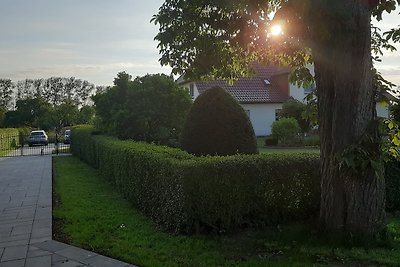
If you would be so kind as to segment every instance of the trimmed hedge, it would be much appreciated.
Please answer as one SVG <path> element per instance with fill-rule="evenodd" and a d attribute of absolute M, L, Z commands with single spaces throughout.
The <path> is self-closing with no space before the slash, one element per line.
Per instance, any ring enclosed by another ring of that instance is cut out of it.
<path fill-rule="evenodd" d="M 319 166 L 317 154 L 290 155 L 240 155 L 221 157 L 195 157 L 178 149 L 128 141 L 122 141 L 109 137 L 93 135 L 93 128 L 86 126 L 73 127 L 71 145 L 72 153 L 96 168 L 116 186 L 117 190 L 135 206 L 153 219 L 159 224 L 170 230 L 189 233 L 212 229 L 216 231 L 229 231 L 244 225 L 260 226 L 265 224 L 281 222 L 292 219 L 304 219 L 315 213 L 319 206 Z"/>
<path fill-rule="evenodd" d="M 385 169 L 386 201 L 386 207 L 387 211 L 400 211 L 400 162 L 393 159 L 392 161 L 385 163 Z"/>
<path fill-rule="evenodd" d="M 14 149 L 14 148 L 18 147 L 20 143 L 19 136 L 19 129 L 15 128 L 1 128 L 0 131 L 0 152 L 6 150 Z M 15 137 L 16 138 L 11 138 L 11 137 Z"/>
<path fill-rule="evenodd" d="M 320 193 L 319 158 L 318 153 L 288 154 L 239 155 L 220 157 L 195 157 L 179 149 L 129 141 L 121 141 L 111 137 L 95 135 L 92 126 L 80 126 L 72 128 L 71 143 L 72 153 L 99 170 L 133 205 L 152 218 L 160 225 L 172 231 L 189 233 L 212 229 L 216 231 L 231 231 L 242 226 L 262 227 L 263 225 L 282 222 L 295 219 L 306 219 L 318 213 Z M 400 162 L 388 162 L 386 166 L 387 206 L 388 211 L 400 210 Z"/>
<path fill-rule="evenodd" d="M 209 88 L 195 100 L 190 110 L 183 128 L 180 141 L 182 149 L 197 156 L 206 155 L 218 155 L 222 156 L 240 154 L 258 154 L 257 143 L 253 127 L 249 118 L 245 111 L 237 101 L 224 89 L 220 87 Z"/>

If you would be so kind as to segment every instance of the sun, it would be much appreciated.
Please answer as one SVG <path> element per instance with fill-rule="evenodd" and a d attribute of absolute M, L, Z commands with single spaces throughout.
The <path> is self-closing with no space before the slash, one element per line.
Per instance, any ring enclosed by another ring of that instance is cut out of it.
<path fill-rule="evenodd" d="M 279 25 L 275 25 L 271 27 L 271 33 L 273 36 L 277 36 L 282 34 L 282 27 Z"/>

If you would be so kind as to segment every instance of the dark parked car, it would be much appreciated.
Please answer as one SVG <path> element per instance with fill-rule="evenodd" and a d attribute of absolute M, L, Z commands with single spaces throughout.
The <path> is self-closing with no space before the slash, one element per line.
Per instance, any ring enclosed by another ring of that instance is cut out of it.
<path fill-rule="evenodd" d="M 30 147 L 34 145 L 48 145 L 48 137 L 45 131 L 43 130 L 36 130 L 31 132 L 29 137 L 28 144 Z"/>

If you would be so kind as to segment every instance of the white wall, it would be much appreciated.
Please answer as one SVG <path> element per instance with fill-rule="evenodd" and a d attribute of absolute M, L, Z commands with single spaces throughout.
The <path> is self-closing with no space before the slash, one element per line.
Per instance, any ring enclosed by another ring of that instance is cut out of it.
<path fill-rule="evenodd" d="M 387 103 L 385 102 L 378 102 L 380 103 L 376 103 L 376 107 L 377 115 L 378 117 L 387 118 L 389 117 L 389 107 Z"/>
<path fill-rule="evenodd" d="M 271 134 L 271 126 L 275 119 L 275 113 L 276 109 L 282 109 L 282 104 L 267 104 L 240 104 L 246 111 L 249 110 L 250 112 L 250 119 L 254 129 L 256 136 L 263 136 Z"/>
<path fill-rule="evenodd" d="M 290 92 L 289 91 L 290 96 L 291 96 L 295 99 L 301 102 L 305 102 L 304 99 L 306 96 L 304 89 L 305 88 L 299 88 L 297 85 L 293 84 L 289 84 L 289 88 Z"/>
<path fill-rule="evenodd" d="M 194 95 L 192 96 L 192 100 L 195 100 L 199 95 L 199 91 L 198 91 L 196 83 L 192 83 L 193 85 L 194 85 Z M 182 84 L 182 88 L 183 86 L 187 91 L 190 96 L 190 85 L 191 83 L 188 83 L 184 83 L 186 84 Z"/>

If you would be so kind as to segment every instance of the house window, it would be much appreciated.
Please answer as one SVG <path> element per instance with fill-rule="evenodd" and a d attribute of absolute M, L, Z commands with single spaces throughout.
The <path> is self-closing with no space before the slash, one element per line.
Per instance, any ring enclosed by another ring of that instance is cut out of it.
<path fill-rule="evenodd" d="M 279 115 L 281 111 L 281 109 L 276 109 L 275 112 L 275 120 L 278 121 L 279 119 Z"/>
<path fill-rule="evenodd" d="M 194 85 L 192 82 L 189 86 L 189 93 L 192 98 L 194 97 Z"/>

